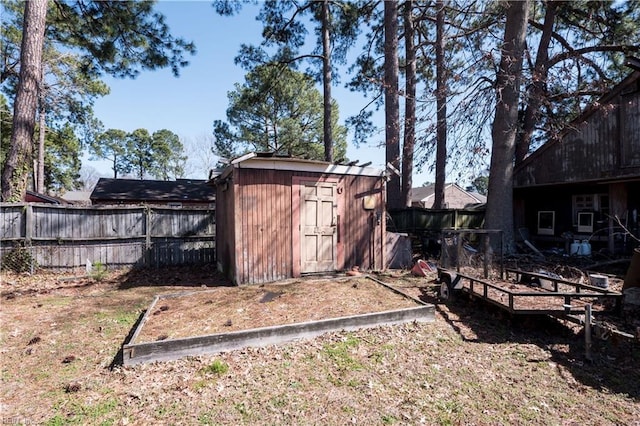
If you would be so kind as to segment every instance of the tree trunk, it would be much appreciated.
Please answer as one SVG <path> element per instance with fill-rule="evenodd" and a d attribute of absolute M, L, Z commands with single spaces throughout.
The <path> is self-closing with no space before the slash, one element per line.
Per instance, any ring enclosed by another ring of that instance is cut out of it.
<path fill-rule="evenodd" d="M 447 107 L 446 70 L 444 54 L 445 52 L 445 37 L 444 33 L 445 15 L 445 6 L 443 0 L 438 0 L 436 3 L 437 12 L 436 17 L 436 43 L 435 47 L 436 59 L 436 90 L 437 112 L 436 145 L 436 154 L 434 199 L 433 208 L 438 209 L 444 208 L 445 204 L 445 190 L 447 147 Z"/>
<path fill-rule="evenodd" d="M 515 150 L 515 141 L 517 130 L 519 92 L 522 72 L 522 58 L 525 45 L 529 0 L 524 1 L 509 1 L 508 6 L 501 60 L 496 80 L 496 110 L 492 130 L 492 149 L 488 195 L 485 226 L 489 229 L 498 229 L 503 231 L 505 252 L 510 254 L 514 249 L 513 210 L 513 166 Z M 498 241 L 491 241 L 494 249 L 498 247 Z"/>
<path fill-rule="evenodd" d="M 329 0 L 323 0 L 321 13 L 322 25 L 323 69 L 323 95 L 324 119 L 323 123 L 324 141 L 325 161 L 329 162 L 333 161 L 332 121 L 332 104 L 331 85 L 332 81 L 331 66 L 330 24 L 329 7 Z"/>
<path fill-rule="evenodd" d="M 384 1 L 384 55 L 385 59 L 384 68 L 385 114 L 386 158 L 386 162 L 391 164 L 396 170 L 400 170 L 399 112 L 398 85 L 399 64 L 398 57 L 398 25 L 397 20 L 398 16 L 397 5 L 396 1 Z M 399 208 L 403 207 L 401 200 L 401 186 L 400 177 L 393 172 L 387 184 L 388 208 Z"/>
<path fill-rule="evenodd" d="M 19 77 L 14 105 L 13 128 L 10 145 L 2 175 L 2 200 L 8 202 L 17 202 L 23 200 L 26 191 L 32 160 L 33 151 L 32 147 L 38 98 L 47 8 L 47 0 L 32 0 L 24 2 L 25 6 L 20 62 L 21 63 Z"/>
<path fill-rule="evenodd" d="M 45 147 L 46 123 L 45 118 L 45 113 L 41 105 L 39 113 L 39 128 L 38 149 L 37 172 L 37 179 L 36 192 L 41 193 L 45 192 L 44 184 L 44 180 Z"/>
<path fill-rule="evenodd" d="M 416 105 L 416 53 L 414 40 L 415 34 L 414 22 L 412 14 L 413 10 L 413 0 L 407 0 L 404 5 L 405 46 L 406 64 L 406 79 L 404 134 L 403 152 L 402 159 L 402 205 L 409 207 L 411 204 L 410 194 L 412 186 L 412 179 L 414 155 L 415 139 Z"/>
<path fill-rule="evenodd" d="M 528 86 L 527 95 L 528 100 L 519 138 L 516 145 L 515 164 L 519 164 L 525 158 L 529 151 L 532 137 L 536 125 L 540 118 L 540 109 L 543 103 L 548 75 L 549 46 L 552 38 L 555 19 L 557 2 L 549 0 L 546 4 L 546 10 L 542 33 L 537 52 L 533 73 L 532 83 Z"/>
<path fill-rule="evenodd" d="M 118 177 L 118 167 L 117 156 L 115 153 L 113 156 L 113 163 L 114 179 L 117 179 Z"/>

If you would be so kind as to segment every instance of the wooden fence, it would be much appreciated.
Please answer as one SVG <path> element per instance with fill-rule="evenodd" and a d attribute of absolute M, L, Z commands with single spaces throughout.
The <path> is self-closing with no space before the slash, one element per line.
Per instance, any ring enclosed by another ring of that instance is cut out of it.
<path fill-rule="evenodd" d="M 57 269 L 84 267 L 89 261 L 93 264 L 99 263 L 108 267 L 154 266 L 215 263 L 215 210 L 210 209 L 149 207 L 125 207 L 113 206 L 80 207 L 22 203 L 18 204 L 0 204 L 0 260 L 5 265 L 16 258 L 31 261 L 39 267 Z M 23 252 L 20 256 L 16 256 L 17 251 Z"/>
<path fill-rule="evenodd" d="M 457 209 L 435 210 L 413 207 L 403 209 L 389 211 L 390 221 L 388 229 L 394 232 L 408 233 L 414 235 L 420 235 L 425 233 L 438 232 L 444 229 L 467 229 L 482 228 L 484 224 L 485 213 L 484 210 L 465 210 Z"/>
<path fill-rule="evenodd" d="M 405 233 L 409 235 L 412 243 L 412 253 L 419 253 L 424 257 L 430 256 L 437 257 L 441 254 L 442 231 L 449 229 L 479 229 L 484 227 L 485 210 L 474 210 L 452 209 L 435 210 L 416 207 L 408 208 L 388 211 L 387 230 L 392 232 Z"/>

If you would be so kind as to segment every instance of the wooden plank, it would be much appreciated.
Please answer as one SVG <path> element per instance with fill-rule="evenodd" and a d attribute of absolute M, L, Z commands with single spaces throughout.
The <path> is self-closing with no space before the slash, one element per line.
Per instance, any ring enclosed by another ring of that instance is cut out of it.
<path fill-rule="evenodd" d="M 0 211 L 0 237 L 3 241 L 11 239 L 22 239 L 26 237 L 25 232 L 26 228 L 25 224 L 26 220 L 26 206 L 21 206 L 3 205 Z"/>

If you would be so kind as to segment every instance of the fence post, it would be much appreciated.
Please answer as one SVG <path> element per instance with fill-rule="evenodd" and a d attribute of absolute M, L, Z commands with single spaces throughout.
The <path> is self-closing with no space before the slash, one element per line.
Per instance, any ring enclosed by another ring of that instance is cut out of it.
<path fill-rule="evenodd" d="M 591 304 L 585 304 L 585 324 L 584 328 L 585 342 L 585 358 L 589 361 L 593 361 L 592 352 L 592 335 L 591 337 L 592 329 L 592 308 Z"/>
<path fill-rule="evenodd" d="M 151 266 L 151 262 L 152 258 L 151 253 L 151 208 L 147 205 L 144 210 L 145 218 L 145 260 L 146 266 Z"/>
<path fill-rule="evenodd" d="M 31 204 L 27 204 L 25 207 L 25 240 L 24 247 L 29 253 L 32 259 L 35 259 L 35 254 L 33 253 L 32 242 L 33 235 L 34 231 L 34 226 L 33 209 Z M 30 272 L 33 275 L 35 272 L 35 262 L 29 262 Z"/>
<path fill-rule="evenodd" d="M 25 244 L 30 246 L 33 235 L 33 210 L 31 205 L 27 204 L 25 207 Z"/>

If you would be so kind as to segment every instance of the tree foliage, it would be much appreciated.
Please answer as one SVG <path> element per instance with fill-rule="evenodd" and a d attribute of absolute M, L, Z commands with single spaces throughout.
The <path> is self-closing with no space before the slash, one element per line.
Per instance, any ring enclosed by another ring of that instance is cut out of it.
<path fill-rule="evenodd" d="M 127 132 L 117 129 L 108 129 L 96 137 L 89 146 L 89 150 L 93 156 L 92 159 L 100 159 L 110 161 L 112 169 L 114 173 L 113 177 L 117 178 L 130 172 L 131 166 L 127 158 Z"/>
<path fill-rule="evenodd" d="M 186 56 L 196 52 L 193 44 L 172 35 L 163 15 L 153 10 L 154 2 L 98 2 L 85 0 L 73 1 L 56 0 L 51 2 L 37 2 L 45 5 L 46 27 L 43 61 L 25 68 L 40 70 L 34 78 L 40 103 L 32 106 L 12 102 L 16 116 L 30 116 L 24 122 L 30 122 L 33 129 L 36 107 L 42 115 L 46 114 L 46 125 L 64 129 L 70 124 L 75 126 L 74 130 L 87 141 L 101 128 L 92 113 L 93 98 L 106 94 L 107 88 L 99 79 L 105 74 L 121 77 L 136 77 L 141 71 L 169 67 L 177 77 L 181 68 L 187 65 Z M 16 100 L 25 93 L 23 78 L 17 76 L 25 67 L 24 59 L 19 59 L 23 49 L 19 47 L 21 30 L 28 38 L 33 31 L 30 19 L 25 19 L 23 29 L 20 11 L 25 4 L 36 2 L 11 2 L 3 5 L 3 12 L 7 12 L 9 25 L 3 25 L 0 50 L 4 53 L 0 73 L 5 94 L 15 92 Z M 33 132 L 25 132 L 15 126 L 13 132 L 18 132 L 14 149 L 22 155 L 10 157 L 3 168 L 3 199 L 20 199 L 26 187 L 26 177 L 31 167 L 31 151 L 23 148 L 31 145 Z M 45 29 L 45 24 L 35 26 Z M 32 51 L 28 57 L 35 58 Z"/>
<path fill-rule="evenodd" d="M 182 143 L 177 135 L 169 130 L 165 129 L 161 129 L 152 134 L 152 146 L 153 160 L 152 175 L 161 180 L 167 180 L 184 177 L 185 165 L 187 157 L 184 154 L 184 148 Z"/>
<path fill-rule="evenodd" d="M 68 125 L 61 128 L 50 131 L 46 133 L 45 150 L 44 179 L 45 191 L 49 193 L 60 194 L 66 191 L 79 189 L 81 186 L 80 177 L 81 161 L 78 154 L 81 150 L 81 143 L 71 126 Z"/>
<path fill-rule="evenodd" d="M 95 142 L 90 145 L 90 151 L 94 159 L 101 159 L 109 161 L 114 172 L 114 178 L 123 177 L 132 173 L 137 179 L 144 179 L 150 177 L 162 180 L 169 180 L 184 177 L 184 164 L 186 160 L 182 143 L 177 135 L 169 130 L 162 129 L 150 134 L 147 129 L 137 129 L 130 133 L 117 129 L 110 129 L 98 135 Z"/>
<path fill-rule="evenodd" d="M 271 152 L 305 158 L 324 160 L 323 113 L 323 103 L 322 96 L 316 88 L 312 77 L 284 66 L 265 65 L 257 67 L 246 75 L 244 84 L 236 84 L 234 91 L 228 93 L 229 105 L 227 112 L 227 121 L 216 120 L 214 124 L 215 150 L 220 157 L 231 158 L 248 151 Z M 346 129 L 337 123 L 338 107 L 333 103 L 334 121 L 332 128 L 333 151 L 336 160 L 341 161 L 346 157 Z"/>
<path fill-rule="evenodd" d="M 335 75 L 335 64 L 344 64 L 346 60 L 346 52 L 354 44 L 359 31 L 358 20 L 358 7 L 352 2 L 326 0 L 298 2 L 294 0 L 265 1 L 256 19 L 263 21 L 263 43 L 259 46 L 243 44 L 236 61 L 248 70 L 270 63 L 278 63 L 296 69 L 301 61 L 311 61 L 312 66 L 306 71 L 315 75 L 322 81 L 323 91 L 323 133 L 324 155 L 325 161 L 335 161 L 333 150 L 335 145 L 332 139 L 335 133 L 331 127 L 338 117 L 333 117 L 334 105 L 331 95 L 331 87 L 334 83 Z M 240 8 L 238 4 L 233 5 L 230 1 L 221 0 L 214 2 L 214 6 L 219 14 L 229 16 L 238 12 Z M 314 30 L 318 38 L 315 47 L 310 51 L 301 52 L 305 45 L 308 32 L 306 18 L 316 25 Z M 267 51 L 275 47 L 275 52 Z"/>
<path fill-rule="evenodd" d="M 488 176 L 479 176 L 475 178 L 474 178 L 471 183 L 471 189 L 478 193 L 482 195 L 487 195 L 489 178 Z"/>
<path fill-rule="evenodd" d="M 185 55 L 195 53 L 196 49 L 193 43 L 172 35 L 163 15 L 154 10 L 154 1 L 136 2 L 73 0 L 69 1 L 56 0 L 51 11 L 49 30 L 50 37 L 62 45 L 70 47 L 80 52 L 83 58 L 82 71 L 88 75 L 105 73 L 118 77 L 136 77 L 142 71 L 170 67 L 174 75 L 178 76 L 181 68 L 189 65 Z"/>
<path fill-rule="evenodd" d="M 44 162 L 44 187 L 43 191 L 57 194 L 76 189 L 82 184 L 79 180 L 81 142 L 76 135 L 71 124 L 60 128 L 49 129 L 45 136 L 45 150 L 43 154 Z M 0 167 L 3 167 L 10 147 L 10 140 L 12 132 L 12 115 L 4 96 L 0 95 L 0 137 L 1 141 L 0 158 Z"/>

